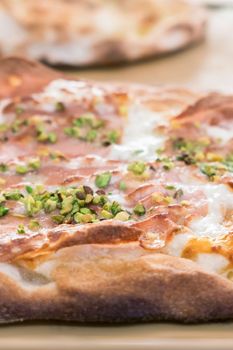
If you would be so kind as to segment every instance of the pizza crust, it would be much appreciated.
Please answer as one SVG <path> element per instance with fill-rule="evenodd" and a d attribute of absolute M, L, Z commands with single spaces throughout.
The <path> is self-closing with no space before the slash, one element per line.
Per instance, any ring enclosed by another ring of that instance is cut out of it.
<path fill-rule="evenodd" d="M 233 317 L 233 291 L 232 282 L 210 273 L 205 272 L 194 263 L 188 260 L 155 253 L 146 253 L 136 246 L 120 246 L 84 245 L 64 248 L 54 254 L 44 267 L 47 274 L 50 268 L 50 277 L 42 279 L 39 274 L 30 281 L 25 272 L 17 273 L 12 278 L 5 267 L 0 264 L 1 274 L 0 299 L 0 319 L 2 323 L 26 320 L 56 320 L 75 321 L 89 323 L 117 323 L 151 321 L 174 321 L 190 323 L 225 320 Z"/>
<path fill-rule="evenodd" d="M 56 9 L 52 3 L 46 1 L 34 2 L 24 0 L 19 8 L 16 0 L 2 1 L 3 5 L 0 14 L 0 26 L 1 30 L 0 41 L 0 48 L 3 55 L 25 55 L 31 58 L 42 60 L 50 64 L 57 65 L 86 66 L 118 63 L 137 60 L 159 55 L 178 50 L 203 39 L 205 34 L 206 16 L 202 8 L 180 0 L 168 0 L 164 1 L 148 0 L 146 6 L 144 0 L 135 5 L 135 1 L 127 0 L 114 5 L 111 3 L 104 7 L 102 2 L 94 0 L 90 2 L 67 2 L 60 0 L 56 2 Z M 5 30 L 11 33 L 11 38 L 18 38 L 6 41 Z M 77 12 L 80 16 L 77 22 Z"/>
<path fill-rule="evenodd" d="M 27 255 L 18 256 L 17 259 L 2 259 L 0 266 L 0 323 L 28 320 L 57 320 L 74 321 L 90 323 L 116 323 L 152 321 L 174 321 L 190 323 L 225 320 L 233 318 L 233 287 L 232 282 L 214 273 L 209 273 L 190 260 L 166 255 L 162 253 L 143 249 L 139 245 L 138 241 L 141 231 L 119 223 L 115 224 L 104 223 L 100 225 L 87 225 L 82 234 L 77 231 L 75 240 L 72 236 L 56 245 L 43 257 L 34 249 Z M 21 59 L 13 58 L 0 62 L 0 94 L 2 98 L 18 96 L 41 90 L 48 82 L 61 76 L 60 73 L 53 72 L 36 63 Z M 185 90 L 150 88 L 139 86 L 125 86 L 128 92 L 138 93 L 145 102 L 157 108 L 163 109 L 166 105 L 178 105 L 181 109 L 193 104 L 198 100 L 199 95 Z M 20 82 L 17 86 L 13 83 L 12 76 L 17 77 Z M 160 91 L 160 98 L 156 100 L 154 91 Z"/>

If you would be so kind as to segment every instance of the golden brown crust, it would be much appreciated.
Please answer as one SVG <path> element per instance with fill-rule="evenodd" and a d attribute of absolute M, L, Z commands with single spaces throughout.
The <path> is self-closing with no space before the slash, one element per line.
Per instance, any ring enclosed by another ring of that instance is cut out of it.
<path fill-rule="evenodd" d="M 26 55 L 31 58 L 43 60 L 51 64 L 80 66 L 108 64 L 131 61 L 159 55 L 178 50 L 203 39 L 205 32 L 206 17 L 202 9 L 182 0 L 167 0 L 159 1 L 152 0 L 142 1 L 123 0 L 116 3 L 111 2 L 104 4 L 99 0 L 85 1 L 57 1 L 55 7 L 47 1 L 34 2 L 23 0 L 20 9 L 16 0 L 2 1 L 6 10 L 2 31 L 9 26 L 17 29 L 19 34 L 17 42 L 0 42 L 0 47 L 3 54 Z M 101 22 L 106 23 L 104 27 Z"/>
<path fill-rule="evenodd" d="M 0 265 L 0 322 L 5 323 L 26 320 L 42 319 L 105 323 L 115 323 L 160 320 L 186 322 L 200 322 L 233 319 L 233 289 L 232 282 L 215 274 L 206 272 L 195 263 L 185 259 L 165 255 L 140 248 L 137 240 L 141 233 L 140 227 L 135 228 L 122 224 L 103 224 L 99 225 L 89 225 L 81 231 L 69 236 L 68 229 L 64 240 L 56 242 L 57 237 L 52 236 L 45 255 L 34 258 L 30 262 L 30 254 L 22 256 L 12 263 L 12 259 L 2 259 Z M 26 60 L 11 59 L 1 62 L 0 67 L 1 97 L 7 97 L 39 90 L 51 80 L 61 75 Z M 166 103 L 175 103 L 184 106 L 195 103 L 197 96 L 187 91 L 171 90 L 165 94 L 170 98 L 164 99 L 165 92 L 161 90 L 160 99 L 156 106 L 163 109 Z M 155 100 L 153 93 L 154 89 L 139 87 L 128 87 L 128 91 L 141 91 L 140 95 L 151 105 Z M 19 76 L 22 82 L 21 87 L 10 83 L 4 91 L 4 86 L 12 74 Z M 54 244 L 56 249 L 50 249 Z M 34 249 L 35 255 L 39 252 Z M 26 238 L 26 248 L 28 243 Z"/>
<path fill-rule="evenodd" d="M 1 273 L 0 304 L 1 313 L 0 322 L 9 322 L 40 319 L 74 321 L 96 323 L 116 323 L 160 320 L 164 321 L 193 322 L 204 322 L 231 319 L 233 315 L 233 290 L 232 283 L 214 274 L 208 273 L 199 268 L 195 263 L 184 259 L 158 254 L 146 254 L 136 247 L 131 246 L 110 246 L 87 245 L 62 249 L 52 259 L 53 266 L 51 279 L 43 279 L 38 275 L 30 276 L 22 269 L 18 279 L 8 277 L 5 273 Z"/>

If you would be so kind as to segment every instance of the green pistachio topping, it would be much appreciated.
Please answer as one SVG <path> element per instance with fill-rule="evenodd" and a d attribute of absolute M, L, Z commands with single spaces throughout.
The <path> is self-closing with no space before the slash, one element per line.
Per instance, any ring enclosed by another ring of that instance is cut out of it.
<path fill-rule="evenodd" d="M 111 180 L 111 178 L 112 176 L 110 172 L 107 172 L 100 174 L 96 176 L 95 181 L 96 186 L 99 188 L 106 188 L 109 184 Z"/>
<path fill-rule="evenodd" d="M 130 214 L 129 213 L 125 211 L 122 211 L 117 214 L 116 215 L 114 219 L 117 220 L 121 221 L 125 222 L 123 221 L 128 221 L 130 217 Z"/>
<path fill-rule="evenodd" d="M 125 191 L 127 188 L 127 186 L 125 182 L 124 181 L 120 181 L 119 185 L 119 189 L 122 191 Z"/>
<path fill-rule="evenodd" d="M 0 123 L 0 133 L 4 133 L 5 132 L 9 129 L 9 125 L 5 123 Z"/>
<path fill-rule="evenodd" d="M 13 133 L 16 133 L 20 131 L 20 130 L 23 126 L 27 126 L 28 125 L 28 121 L 26 120 L 15 119 L 15 121 L 11 124 L 10 128 Z"/>
<path fill-rule="evenodd" d="M 37 140 L 38 142 L 45 143 L 49 143 L 53 144 L 56 143 L 57 139 L 57 135 L 53 132 L 47 132 L 44 124 L 40 124 L 36 126 Z"/>
<path fill-rule="evenodd" d="M 98 141 L 104 146 L 108 146 L 119 141 L 120 133 L 118 130 L 112 130 L 105 132 L 106 122 L 102 120 L 97 117 L 92 113 L 87 113 L 82 115 L 78 118 L 72 121 L 71 125 L 64 128 L 64 133 L 68 136 L 79 139 L 79 140 L 92 143 Z"/>
<path fill-rule="evenodd" d="M 96 222 L 100 220 L 104 220 L 114 219 L 124 221 L 128 220 L 130 217 L 130 213 L 123 209 L 121 205 L 116 201 L 111 202 L 111 201 L 102 189 L 94 192 L 90 186 L 70 187 L 62 187 L 54 191 L 48 191 L 42 186 L 37 186 L 33 188 L 30 186 L 26 186 L 24 191 L 15 190 L 7 191 L 1 193 L 0 210 L 0 216 L 5 216 L 9 210 L 5 205 L 5 201 L 12 200 L 18 201 L 24 205 L 25 212 L 24 215 L 32 218 L 27 227 L 31 230 L 36 230 L 40 228 L 40 224 L 35 216 L 44 212 L 47 214 L 55 224 L 79 224 Z"/>
<path fill-rule="evenodd" d="M 18 105 L 17 105 L 15 109 L 15 113 L 18 115 L 22 114 L 24 112 L 24 108 L 22 106 Z"/>
<path fill-rule="evenodd" d="M 60 102 L 57 102 L 55 105 L 55 110 L 58 112 L 64 112 L 65 111 L 65 107 L 64 103 Z"/>
<path fill-rule="evenodd" d="M 102 142 L 104 146 L 107 146 L 112 144 L 116 144 L 119 140 L 120 136 L 120 132 L 117 130 L 110 130 L 110 131 L 106 133 L 107 134 L 103 136 L 103 142 Z"/>
<path fill-rule="evenodd" d="M 177 189 L 174 194 L 173 197 L 174 199 L 178 199 L 182 197 L 184 194 L 183 190 L 180 188 L 181 189 Z"/>
<path fill-rule="evenodd" d="M 201 164 L 200 168 L 201 172 L 207 176 L 210 180 L 214 180 L 214 178 L 217 174 L 217 167 L 215 165 L 205 164 Z"/>
<path fill-rule="evenodd" d="M 93 142 L 97 139 L 98 135 L 98 129 L 104 125 L 104 121 L 101 120 L 97 118 L 94 114 L 90 113 L 86 113 L 73 121 L 71 126 L 67 127 L 64 129 L 64 133 L 68 136 L 79 139 L 80 140 L 88 142 Z"/>
<path fill-rule="evenodd" d="M 40 159 L 38 158 L 33 158 L 31 159 L 30 159 L 28 163 L 28 167 L 32 169 L 33 170 L 38 170 L 40 168 L 41 164 Z"/>
<path fill-rule="evenodd" d="M 0 172 L 4 172 L 8 171 L 8 165 L 4 163 L 0 163 Z"/>
<path fill-rule="evenodd" d="M 16 166 L 15 170 L 17 174 L 23 175 L 31 171 L 33 171 L 37 170 L 41 167 L 41 163 L 39 158 L 33 158 L 29 160 L 27 164 L 20 164 L 16 165 Z"/>
<path fill-rule="evenodd" d="M 26 165 L 17 165 L 15 169 L 17 174 L 22 174 L 20 175 L 26 174 L 29 170 L 28 166 Z"/>
<path fill-rule="evenodd" d="M 136 175 L 141 175 L 145 172 L 146 168 L 146 163 L 140 161 L 136 161 L 128 165 L 128 169 L 129 171 L 134 173 Z"/>
<path fill-rule="evenodd" d="M 0 206 L 0 217 L 2 217 L 6 215 L 9 211 L 10 210 L 1 203 Z"/>
<path fill-rule="evenodd" d="M 17 233 L 20 234 L 25 234 L 26 233 L 25 228 L 23 224 L 19 224 L 17 229 Z"/>
<path fill-rule="evenodd" d="M 32 219 L 34 220 L 30 220 L 28 227 L 29 229 L 33 231 L 37 231 L 40 227 L 40 224 L 38 220 Z"/>
<path fill-rule="evenodd" d="M 168 157 L 160 157 L 156 159 L 156 162 L 158 162 L 162 164 L 164 170 L 168 171 L 174 168 L 175 165 L 172 159 Z"/>
<path fill-rule="evenodd" d="M 139 216 L 143 216 L 146 212 L 146 210 L 143 204 L 138 203 L 134 208 L 133 210 L 135 214 Z"/>

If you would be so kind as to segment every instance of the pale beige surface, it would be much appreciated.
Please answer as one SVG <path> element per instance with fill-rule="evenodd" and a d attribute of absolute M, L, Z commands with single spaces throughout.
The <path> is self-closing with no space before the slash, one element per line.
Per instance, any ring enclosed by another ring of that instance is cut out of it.
<path fill-rule="evenodd" d="M 229 9 L 211 11 L 207 37 L 207 41 L 186 51 L 172 55 L 163 58 L 129 66 L 105 70 L 101 69 L 88 70 L 77 72 L 78 76 L 88 78 L 108 81 L 115 80 L 155 84 L 171 84 L 187 86 L 197 89 L 216 89 L 226 91 L 233 91 L 233 76 L 232 72 L 233 58 L 233 43 L 232 39 L 233 27 L 233 8 Z"/>
<path fill-rule="evenodd" d="M 170 350 L 206 350 L 226 350 L 233 349 L 233 324 L 228 323 L 224 324 L 203 325 L 195 326 L 167 325 L 156 324 L 120 327 L 82 327 L 75 325 L 17 325 L 0 327 L 0 349 L 7 350 L 11 349 L 24 350 L 71 350 L 75 349 L 86 350 L 145 350 L 149 349 Z M 233 56 L 233 44 L 232 40 L 233 26 L 233 8 L 231 12 L 224 10 L 212 12 L 207 42 L 180 54 L 128 67 L 103 70 L 94 70 L 78 72 L 79 76 L 109 81 L 114 80 L 157 84 L 161 83 L 190 86 L 195 88 L 210 89 L 221 89 L 226 91 L 233 90 L 233 78 L 232 74 Z"/>
<path fill-rule="evenodd" d="M 9 326 L 0 328 L 0 349 L 9 350 L 17 349 L 18 350 L 81 350 L 164 350 L 228 350 L 233 349 L 233 324 L 222 324 L 195 326 L 186 326 L 169 324 L 165 325 L 157 324 L 148 324 L 144 325 L 113 327 L 80 327 L 72 325 L 67 326 L 63 325 L 59 325 Z"/>

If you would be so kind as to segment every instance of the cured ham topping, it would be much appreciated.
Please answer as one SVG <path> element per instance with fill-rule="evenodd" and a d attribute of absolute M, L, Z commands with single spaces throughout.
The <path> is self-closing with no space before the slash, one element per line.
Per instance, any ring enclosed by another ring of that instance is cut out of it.
<path fill-rule="evenodd" d="M 42 92 L 1 101 L 0 126 L 0 257 L 4 260 L 14 259 L 14 254 L 23 258 L 23 253 L 35 256 L 73 244 L 137 242 L 143 249 L 189 258 L 198 262 L 200 255 L 216 253 L 227 259 L 225 272 L 232 252 L 233 202 L 232 186 L 233 180 L 233 124 L 231 118 L 232 103 L 230 98 L 218 98 L 216 104 L 211 95 L 184 110 L 183 103 L 172 95 L 166 100 L 166 94 L 156 97 L 154 90 L 150 97 L 152 103 L 142 94 L 133 91 L 127 93 L 122 90 L 109 89 L 90 83 L 59 79 L 49 84 Z M 229 108 L 222 108 L 225 102 Z M 16 245 L 18 250 L 14 253 Z"/>

